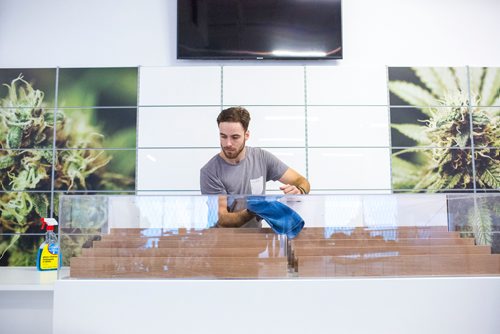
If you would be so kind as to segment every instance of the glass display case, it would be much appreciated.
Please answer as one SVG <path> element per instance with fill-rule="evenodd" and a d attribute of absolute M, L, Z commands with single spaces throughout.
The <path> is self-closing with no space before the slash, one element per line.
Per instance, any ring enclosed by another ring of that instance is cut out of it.
<path fill-rule="evenodd" d="M 228 196 L 228 205 L 252 213 L 254 222 L 251 228 L 227 228 L 218 226 L 218 210 L 219 196 L 190 195 L 82 196 L 61 196 L 59 209 L 59 236 L 63 265 L 59 273 L 59 279 L 127 278 L 133 279 L 281 279 L 361 277 L 482 276 L 500 276 L 500 194 L 450 194 L 331 195 Z"/>

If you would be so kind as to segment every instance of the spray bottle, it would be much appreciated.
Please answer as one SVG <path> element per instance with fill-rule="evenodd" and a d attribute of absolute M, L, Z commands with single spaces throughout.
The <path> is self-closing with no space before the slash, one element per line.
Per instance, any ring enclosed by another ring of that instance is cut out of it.
<path fill-rule="evenodd" d="M 46 225 L 46 231 L 45 240 L 40 246 L 38 251 L 36 264 L 39 271 L 56 270 L 60 264 L 59 247 L 57 236 L 54 232 L 54 226 L 58 225 L 57 221 L 53 218 L 41 218 L 42 225 L 41 229 L 43 230 Z"/>

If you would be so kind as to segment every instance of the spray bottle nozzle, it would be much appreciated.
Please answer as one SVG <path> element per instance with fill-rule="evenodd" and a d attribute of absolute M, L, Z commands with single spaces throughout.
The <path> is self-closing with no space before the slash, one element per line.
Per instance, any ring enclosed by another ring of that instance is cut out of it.
<path fill-rule="evenodd" d="M 45 227 L 46 225 L 47 231 L 52 231 L 54 230 L 54 226 L 58 225 L 58 223 L 56 219 L 52 218 L 41 218 L 42 225 L 41 229 L 43 230 Z"/>

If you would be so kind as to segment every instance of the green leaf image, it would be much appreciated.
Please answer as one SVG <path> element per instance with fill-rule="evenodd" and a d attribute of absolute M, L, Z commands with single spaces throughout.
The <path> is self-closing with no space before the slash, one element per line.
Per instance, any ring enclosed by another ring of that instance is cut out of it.
<path fill-rule="evenodd" d="M 499 106 L 498 102 L 500 97 L 500 71 L 496 70 L 496 71 L 489 69 L 484 72 L 484 77 L 483 81 L 479 85 L 479 89 L 481 93 L 479 98 L 479 105 L 490 106 Z"/>
<path fill-rule="evenodd" d="M 407 102 L 411 105 L 420 106 L 430 106 L 435 105 L 438 103 L 435 97 L 426 90 L 412 83 L 405 82 L 401 81 L 389 81 L 389 89 L 396 94 L 403 100 Z M 425 109 L 421 110 L 426 113 Z"/>
<path fill-rule="evenodd" d="M 0 102 L 0 145 L 3 149 L 0 154 L 0 186 L 4 192 L 0 193 L 0 224 L 3 230 L 19 233 L 31 232 L 41 232 L 34 227 L 39 223 L 39 218 L 50 215 L 50 200 L 51 178 L 53 172 L 55 176 L 54 188 L 68 190 L 123 190 L 134 186 L 135 161 L 135 130 L 124 132 L 117 140 L 134 144 L 132 158 L 126 162 L 127 166 L 125 173 L 116 168 L 110 169 L 110 162 L 118 155 L 108 150 L 102 150 L 102 139 L 104 135 L 100 128 L 71 113 L 71 117 L 61 110 L 55 111 L 46 109 L 43 99 L 44 93 L 25 81 L 21 75 L 3 86 L 9 90 Z M 56 133 L 57 152 L 53 154 L 54 129 Z"/>
<path fill-rule="evenodd" d="M 490 104 L 497 100 L 500 90 L 500 72 L 498 68 L 484 68 L 471 70 L 471 89 L 477 89 L 482 94 L 474 94 L 472 100 L 468 95 L 466 71 L 454 68 L 411 68 L 418 81 L 408 82 L 397 80 L 389 80 L 390 92 L 404 101 L 408 102 L 425 115 L 428 119 L 419 119 L 414 123 L 392 123 L 391 128 L 398 131 L 399 135 L 408 138 L 418 146 L 426 146 L 427 159 L 416 161 L 402 155 L 400 150 L 392 155 L 414 165 L 419 172 L 417 179 L 413 174 L 408 176 L 408 180 L 401 179 L 408 168 L 403 166 L 399 160 L 393 159 L 393 185 L 396 190 L 402 184 L 416 191 L 438 191 L 460 189 L 464 190 L 476 187 L 484 189 L 498 189 L 497 177 L 500 166 L 498 147 L 500 147 L 500 117 L 479 106 L 477 101 L 486 99 Z"/>
<path fill-rule="evenodd" d="M 394 189 L 403 189 L 415 192 L 435 192 L 470 191 L 475 188 L 485 190 L 500 190 L 500 116 L 497 108 L 493 108 L 498 101 L 500 93 L 500 68 L 475 68 L 470 70 L 470 94 L 466 71 L 458 68 L 425 68 L 403 69 L 414 74 L 411 83 L 399 79 L 391 80 L 391 68 L 389 72 L 389 88 L 391 95 L 410 104 L 413 109 L 391 109 L 391 115 L 398 116 L 399 122 L 391 124 L 392 133 L 408 139 L 415 146 L 396 150 L 392 153 L 392 180 Z M 467 221 L 479 244 L 491 244 L 491 226 L 492 222 L 490 204 L 479 202 L 467 212 Z M 416 109 L 420 116 L 412 116 Z M 400 116 L 404 111 L 406 118 Z M 424 114 L 427 118 L 421 119 Z"/>
<path fill-rule="evenodd" d="M 401 133 L 406 136 L 423 145 L 427 145 L 431 144 L 430 140 L 425 132 L 427 129 L 427 127 L 421 125 L 411 124 L 391 124 L 391 127 L 398 130 Z"/>

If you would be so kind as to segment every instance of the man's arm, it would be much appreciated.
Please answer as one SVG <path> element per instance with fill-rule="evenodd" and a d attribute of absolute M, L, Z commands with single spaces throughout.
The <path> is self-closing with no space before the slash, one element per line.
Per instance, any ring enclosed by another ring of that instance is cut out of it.
<path fill-rule="evenodd" d="M 219 196 L 218 201 L 218 226 L 223 227 L 239 227 L 243 225 L 250 220 L 256 216 L 245 209 L 240 211 L 234 212 L 229 212 L 227 209 L 227 196 Z"/>
<path fill-rule="evenodd" d="M 279 188 L 286 194 L 306 194 L 310 192 L 310 185 L 307 179 L 291 168 L 288 168 L 279 181 L 284 184 L 284 185 Z"/>
<path fill-rule="evenodd" d="M 240 227 L 250 220 L 256 216 L 250 213 L 246 209 L 234 212 L 229 212 L 227 206 L 227 195 L 220 195 L 218 198 L 218 220 L 217 225 L 221 227 Z M 200 172 L 200 185 L 201 193 L 206 195 L 226 193 L 224 187 L 219 179 L 209 174 L 205 168 L 202 168 Z"/>

